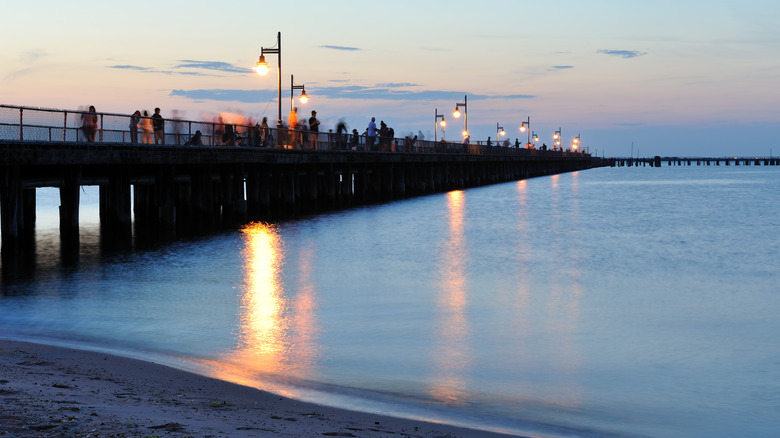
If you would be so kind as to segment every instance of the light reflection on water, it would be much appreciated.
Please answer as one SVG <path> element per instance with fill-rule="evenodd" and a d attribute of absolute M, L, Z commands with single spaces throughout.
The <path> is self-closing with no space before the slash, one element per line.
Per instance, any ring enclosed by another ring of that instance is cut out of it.
<path fill-rule="evenodd" d="M 168 354 L 169 362 L 217 377 L 302 398 L 380 411 L 554 435 L 685 436 L 769 435 L 780 427 L 774 415 L 780 408 L 780 348 L 772 335 L 780 330 L 777 261 L 779 220 L 775 210 L 780 179 L 776 169 L 601 169 L 446 193 L 275 224 L 254 223 L 232 232 L 118 256 L 96 254 L 97 231 L 86 226 L 82 239 L 85 263 L 75 269 L 57 269 L 56 231 L 40 226 L 35 278 L 5 287 L 0 300 L 0 334 L 68 342 L 157 360 Z"/>
<path fill-rule="evenodd" d="M 239 324 L 235 334 L 236 346 L 213 360 L 203 360 L 213 377 L 252 386 L 262 385 L 262 379 L 270 377 L 284 378 L 288 374 L 301 378 L 310 377 L 319 355 L 317 340 L 319 329 L 316 318 L 317 312 L 316 288 L 312 282 L 313 262 L 316 255 L 313 241 L 299 250 L 297 260 L 287 260 L 282 237 L 277 226 L 261 223 L 253 223 L 241 229 L 244 245 L 242 257 L 244 276 L 244 281 L 240 288 Z M 293 265 L 298 273 L 298 287 L 296 291 L 285 290 L 283 271 Z M 277 386 L 272 388 L 287 395 L 296 395 L 281 387 Z"/>
<path fill-rule="evenodd" d="M 464 207 L 464 193 L 460 191 L 453 191 L 446 194 L 448 217 L 448 237 L 441 245 L 439 266 L 440 270 L 440 283 L 437 289 L 435 317 L 437 329 L 434 336 L 435 344 L 432 349 L 431 361 L 436 374 L 431 378 L 430 395 L 437 401 L 447 404 L 462 404 L 466 401 L 468 390 L 468 375 L 465 371 L 473 366 L 473 360 L 468 341 L 470 330 L 467 312 L 469 299 L 466 289 L 465 266 L 469 264 L 463 227 Z"/>

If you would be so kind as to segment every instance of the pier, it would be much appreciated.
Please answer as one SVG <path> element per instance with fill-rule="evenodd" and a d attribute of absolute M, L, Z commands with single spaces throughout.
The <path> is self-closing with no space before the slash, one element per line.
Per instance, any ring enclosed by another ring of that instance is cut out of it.
<path fill-rule="evenodd" d="M 216 144 L 216 127 L 196 126 L 207 138 L 205 147 L 185 144 L 194 122 L 182 132 L 166 134 L 164 145 L 129 143 L 127 115 L 101 115 L 94 143 L 86 141 L 72 115 L 64 111 L 15 108 L 17 120 L 0 119 L 0 191 L 3 268 L 16 266 L 28 259 L 34 244 L 36 187 L 58 187 L 60 194 L 60 237 L 63 262 L 77 262 L 79 249 L 79 194 L 82 186 L 99 186 L 101 243 L 122 249 L 140 240 L 158 241 L 199 234 L 252 221 L 269 221 L 434 193 L 585 169 L 594 166 L 589 154 L 432 142 L 400 143 L 396 138 L 371 151 L 343 147 L 346 139 L 322 132 L 315 142 L 293 144 L 293 133 L 270 131 L 275 140 L 268 148 L 257 142 L 248 145 Z M 248 137 L 251 126 L 236 127 L 236 135 Z M 41 122 L 41 113 L 50 123 Z"/>
<path fill-rule="evenodd" d="M 611 158 L 601 159 L 604 166 L 619 167 L 660 167 L 664 165 L 672 167 L 701 166 L 780 166 L 780 158 L 776 157 L 729 157 L 725 158 L 701 157 L 687 157 L 683 158 L 677 157 L 664 157 L 656 156 L 651 158 Z"/>

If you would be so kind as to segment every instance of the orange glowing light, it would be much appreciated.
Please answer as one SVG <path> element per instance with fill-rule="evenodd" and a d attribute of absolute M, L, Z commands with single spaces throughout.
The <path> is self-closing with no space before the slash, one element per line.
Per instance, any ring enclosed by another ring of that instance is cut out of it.
<path fill-rule="evenodd" d="M 303 104 L 307 103 L 309 99 L 305 92 L 306 91 L 303 91 L 299 99 L 302 104 Z"/>
<path fill-rule="evenodd" d="M 459 118 L 461 114 L 458 108 L 457 107 L 453 113 L 453 115 L 455 118 Z"/>
<path fill-rule="evenodd" d="M 270 71 L 270 69 L 263 55 L 261 55 L 254 69 L 258 74 L 262 76 L 266 74 Z"/>

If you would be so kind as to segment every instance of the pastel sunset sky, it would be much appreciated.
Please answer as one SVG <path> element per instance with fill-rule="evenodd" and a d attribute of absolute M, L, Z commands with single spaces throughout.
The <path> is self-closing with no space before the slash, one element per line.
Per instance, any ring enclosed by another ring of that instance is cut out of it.
<path fill-rule="evenodd" d="M 164 117 L 176 110 L 184 119 L 203 120 L 223 111 L 274 122 L 277 118 L 277 55 L 265 56 L 273 68 L 265 77 L 252 71 L 262 49 L 276 46 L 277 31 L 282 33 L 282 105 L 284 122 L 290 107 L 290 74 L 312 99 L 298 110 L 301 115 L 316 109 L 324 130 L 333 129 L 340 118 L 362 133 L 372 115 L 393 127 L 397 137 L 419 132 L 433 140 L 435 111 L 446 116 L 446 140 L 460 141 L 464 120 L 451 117 L 456 104 L 468 96 L 468 125 L 473 140 L 495 139 L 497 123 L 505 128 L 510 140 L 527 138 L 517 129 L 526 118 L 541 141 L 551 146 L 553 132 L 561 127 L 565 146 L 579 133 L 584 147 L 598 155 L 745 156 L 780 156 L 780 4 L 777 0 L 699 1 L 552 0 L 548 1 L 500 0 L 438 2 L 398 0 L 392 2 L 342 1 L 136 1 L 132 2 L 33 0 L 4 2 L 0 41 L 0 104 L 70 109 L 94 104 L 100 112 L 126 113 L 160 106 Z"/>

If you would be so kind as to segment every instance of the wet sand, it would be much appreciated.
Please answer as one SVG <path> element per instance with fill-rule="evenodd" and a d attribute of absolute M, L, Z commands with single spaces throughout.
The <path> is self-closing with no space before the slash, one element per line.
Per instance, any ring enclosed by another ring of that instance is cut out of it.
<path fill-rule="evenodd" d="M 297 401 L 252 388 L 194 374 L 158 364 L 105 354 L 15 341 L 0 340 L 0 437 L 293 437 L 335 436 L 352 437 L 505 437 L 510 435 L 351 411 Z"/>

